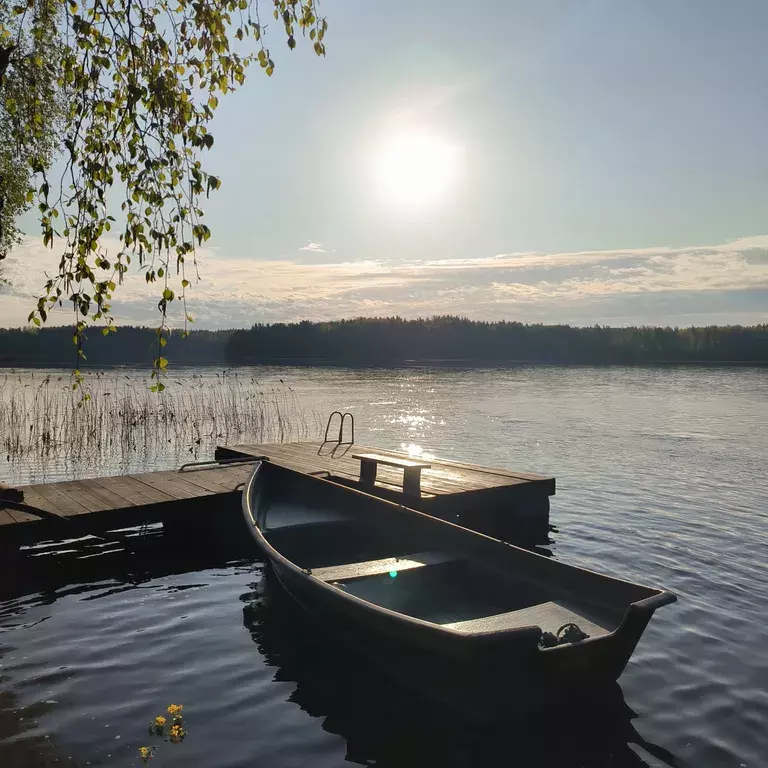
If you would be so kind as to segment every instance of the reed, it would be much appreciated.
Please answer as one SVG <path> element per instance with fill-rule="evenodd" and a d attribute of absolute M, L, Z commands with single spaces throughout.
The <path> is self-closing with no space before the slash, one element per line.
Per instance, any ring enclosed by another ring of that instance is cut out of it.
<path fill-rule="evenodd" d="M 91 397 L 83 401 L 82 391 L 73 391 L 69 376 L 8 374 L 0 379 L 0 447 L 9 462 L 29 462 L 38 464 L 65 459 L 82 466 L 98 464 L 140 465 L 142 455 L 148 468 L 180 458 L 211 457 L 217 444 L 277 442 L 307 439 L 320 434 L 319 416 L 300 404 L 294 390 L 287 385 L 263 386 L 254 378 L 231 372 L 196 374 L 182 378 L 166 377 L 166 391 L 159 393 L 149 392 L 149 380 L 116 372 L 94 372 L 86 374 L 83 388 Z"/>

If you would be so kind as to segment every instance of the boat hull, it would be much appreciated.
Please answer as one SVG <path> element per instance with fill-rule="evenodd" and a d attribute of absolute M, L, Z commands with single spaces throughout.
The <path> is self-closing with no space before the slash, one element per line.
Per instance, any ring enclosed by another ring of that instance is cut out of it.
<path fill-rule="evenodd" d="M 536 626 L 503 633 L 465 634 L 443 630 L 353 598 L 343 590 L 313 577 L 310 569 L 302 569 L 275 550 L 254 522 L 253 511 L 244 505 L 246 519 L 257 546 L 284 588 L 304 609 L 323 624 L 348 646 L 364 654 L 405 684 L 483 718 L 507 715 L 513 709 L 538 709 L 566 698 L 593 696 L 615 683 L 624 669 L 656 607 L 664 602 L 656 597 L 630 605 L 619 628 L 607 635 L 543 650 L 537 645 L 542 631 Z M 456 527 L 437 521 L 434 525 Z M 355 494 L 359 492 L 345 489 L 346 493 Z"/>

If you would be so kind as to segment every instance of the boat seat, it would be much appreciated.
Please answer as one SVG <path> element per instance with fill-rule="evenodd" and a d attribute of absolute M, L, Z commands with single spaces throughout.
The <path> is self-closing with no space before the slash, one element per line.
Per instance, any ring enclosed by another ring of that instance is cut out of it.
<path fill-rule="evenodd" d="M 576 624 L 591 637 L 609 634 L 616 627 L 602 626 L 571 610 L 561 602 L 549 601 L 515 611 L 468 620 L 442 624 L 446 628 L 469 634 L 492 632 L 529 626 L 538 626 L 544 632 L 554 633 L 565 624 L 572 622 Z"/>
<path fill-rule="evenodd" d="M 311 574 L 317 578 L 327 582 L 341 582 L 364 577 L 408 570 L 429 565 L 435 565 L 455 560 L 455 556 L 447 552 L 435 551 L 426 552 L 382 559 L 312 569 Z"/>

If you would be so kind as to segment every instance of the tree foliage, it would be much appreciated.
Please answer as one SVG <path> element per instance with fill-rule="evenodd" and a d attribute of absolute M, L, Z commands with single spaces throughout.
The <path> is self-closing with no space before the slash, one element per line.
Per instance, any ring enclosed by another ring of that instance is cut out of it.
<path fill-rule="evenodd" d="M 57 74 L 55 63 L 59 57 L 59 40 L 57 28 L 58 3 L 53 0 L 42 2 L 24 19 L 7 3 L 0 5 L 0 265 L 10 249 L 20 242 L 20 232 L 17 226 L 17 218 L 32 202 L 34 195 L 32 187 L 33 179 L 51 164 L 60 127 L 61 104 L 56 86 Z"/>
<path fill-rule="evenodd" d="M 168 333 L 166 319 L 170 302 L 182 301 L 187 320 L 186 292 L 195 269 L 195 249 L 212 234 L 203 221 L 202 199 L 220 187 L 221 180 L 204 169 L 200 156 L 215 144 L 209 125 L 222 96 L 242 86 L 252 64 L 271 77 L 275 67 L 256 0 L 75 0 L 21 0 L 0 16 L 0 39 L 7 65 L 0 89 L 0 198 L 3 202 L 6 250 L 19 236 L 12 222 L 26 204 L 38 204 L 43 243 L 62 252 L 56 273 L 50 276 L 29 320 L 40 326 L 53 304 L 71 301 L 79 355 L 83 332 L 90 321 L 102 321 L 104 335 L 113 331 L 111 297 L 132 265 L 142 270 L 147 282 L 157 284 L 160 319 L 155 374 L 168 365 L 162 351 Z M 302 36 L 323 56 L 327 23 L 317 12 L 316 0 L 273 0 L 272 19 L 291 50 Z M 119 235 L 119 248 L 110 254 L 103 244 L 103 236 L 113 230 Z M 56 167 L 56 179 L 48 178 Z"/>

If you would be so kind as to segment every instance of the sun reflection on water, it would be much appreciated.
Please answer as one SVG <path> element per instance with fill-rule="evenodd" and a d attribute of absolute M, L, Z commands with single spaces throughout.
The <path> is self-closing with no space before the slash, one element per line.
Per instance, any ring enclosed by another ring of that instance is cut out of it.
<path fill-rule="evenodd" d="M 435 455 L 426 451 L 419 445 L 412 443 L 407 444 L 402 442 L 400 446 L 402 451 L 413 457 L 417 457 L 430 460 L 435 458 Z"/>

